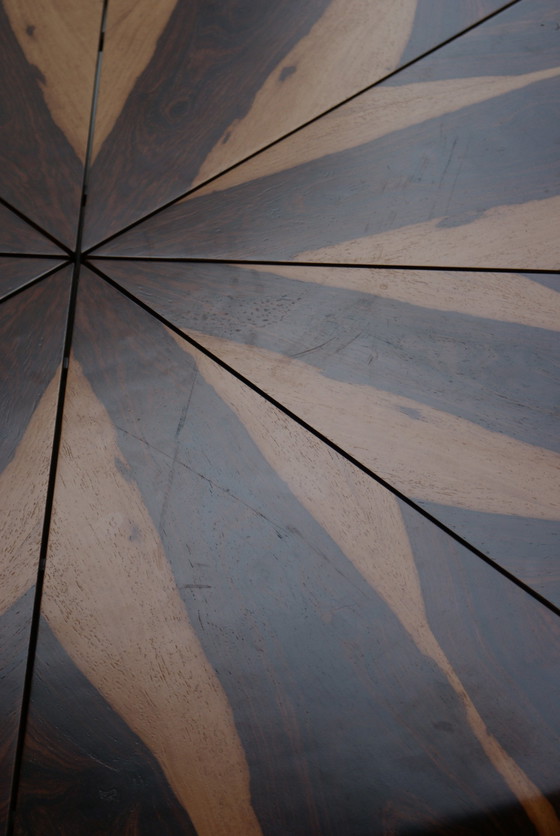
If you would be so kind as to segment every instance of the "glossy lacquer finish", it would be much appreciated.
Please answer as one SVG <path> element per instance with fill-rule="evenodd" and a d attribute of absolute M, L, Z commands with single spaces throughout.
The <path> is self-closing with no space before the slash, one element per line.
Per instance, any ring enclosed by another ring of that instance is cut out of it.
<path fill-rule="evenodd" d="M 283 267 L 108 261 L 97 263 L 113 279 L 372 470 L 469 541 L 560 606 L 560 568 L 557 549 L 560 532 L 560 497 L 557 489 L 560 460 L 557 419 L 560 358 L 560 276 L 320 267 Z"/>
<path fill-rule="evenodd" d="M 68 247 L 73 247 L 76 236 L 83 172 L 101 20 L 102 0 L 86 0 L 77 4 L 71 0 L 2 0 L 0 7 L 0 53 L 2 57 L 2 72 L 0 76 L 0 99 L 2 106 L 0 125 L 0 196 Z"/>
<path fill-rule="evenodd" d="M 465 0 L 451 4 L 442 0 L 326 0 L 254 0 L 211 2 L 204 0 L 165 0 L 156 4 L 147 0 L 110 0 L 93 151 L 94 158 L 83 245 L 89 247 L 276 140 L 505 5 L 498 0 Z"/>
<path fill-rule="evenodd" d="M 105 254 L 201 257 L 235 259 L 404 265 L 557 269 L 560 265 L 560 244 L 556 223 L 560 211 L 558 147 L 560 72 L 559 47 L 560 8 L 554 0 L 519 3 L 259 155 L 100 248 Z"/>
<path fill-rule="evenodd" d="M 0 304 L 0 340 L 1 368 L 0 425 L 2 429 L 0 449 L 0 833 L 4 835 L 8 808 L 32 613 L 35 582 L 38 566 L 45 497 L 50 463 L 69 286 L 68 271 L 65 269 Z"/>
<path fill-rule="evenodd" d="M 558 619 L 551 612 L 233 376 L 115 290 L 84 271 L 81 280 L 65 410 L 17 826 L 17 834 L 98 833 L 226 835 L 426 833 L 558 833 Z"/>

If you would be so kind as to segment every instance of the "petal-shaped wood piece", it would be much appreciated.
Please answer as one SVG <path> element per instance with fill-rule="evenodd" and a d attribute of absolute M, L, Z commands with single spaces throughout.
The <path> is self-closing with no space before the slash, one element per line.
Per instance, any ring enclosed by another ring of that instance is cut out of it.
<path fill-rule="evenodd" d="M 0 833 L 5 834 L 16 745 L 34 599 L 35 581 L 38 569 L 46 493 L 48 483 L 69 290 L 69 267 L 0 304 L 0 351 L 2 358 L 0 388 L 0 425 L 2 429 L 0 452 L 0 738 Z"/>
<path fill-rule="evenodd" d="M 391 832 L 537 833 L 550 836 L 560 827 L 554 798 L 560 729 L 556 707 L 559 622 L 555 615 L 268 402 L 110 286 L 85 271 L 81 277 L 42 609 L 49 628 L 40 629 L 37 654 L 44 673 L 32 692 L 30 722 L 48 729 L 48 749 L 33 748 L 35 775 L 45 756 L 67 764 L 69 751 L 81 750 L 80 770 L 89 768 L 87 726 L 75 725 L 68 741 L 57 709 L 45 697 L 53 633 L 82 674 L 156 758 L 177 798 L 187 809 L 199 836 Z M 144 833 L 117 791 L 106 833 Z M 95 755 L 120 770 L 109 723 L 105 753 L 102 727 L 96 730 Z M 157 832 L 183 833 L 162 795 Z M 86 716 L 96 697 L 90 686 L 79 693 Z M 71 791 L 71 772 L 61 770 L 60 794 Z M 24 798 L 41 797 L 29 778 Z M 56 832 L 57 822 L 46 817 L 45 836 Z"/>
<path fill-rule="evenodd" d="M 103 0 L 84 0 L 80 3 L 62 0 L 3 0 L 0 10 L 0 52 L 2 56 L 2 73 L 0 77 L 0 99 L 2 106 L 0 125 L 0 195 L 69 248 L 74 247 L 81 196 L 83 168 L 89 125 L 100 30 Z"/>
<path fill-rule="evenodd" d="M 464 0 L 455 4 L 431 0 L 281 0 L 209 3 L 205 0 L 153 2 L 132 0 L 110 0 L 94 147 L 96 159 L 92 172 L 84 241 L 87 248 L 276 140 L 368 86 L 504 5 L 500 0 Z"/>
<path fill-rule="evenodd" d="M 134 296 L 205 347 L 457 533 L 560 606 L 560 568 L 556 543 L 560 532 L 560 507 L 557 487 L 560 468 L 557 415 L 560 386 L 560 277 L 516 274 L 356 268 L 208 264 L 98 260 L 98 266 Z"/>
<path fill-rule="evenodd" d="M 210 183 L 199 190 L 100 247 L 99 253 L 114 255 L 269 260 L 375 265 L 439 266 L 557 270 L 560 266 L 560 237 L 557 232 L 560 197 L 558 142 L 560 71 L 557 40 L 560 12 L 556 0 L 538 0 L 532 3 L 518 3 L 463 36 Z"/>

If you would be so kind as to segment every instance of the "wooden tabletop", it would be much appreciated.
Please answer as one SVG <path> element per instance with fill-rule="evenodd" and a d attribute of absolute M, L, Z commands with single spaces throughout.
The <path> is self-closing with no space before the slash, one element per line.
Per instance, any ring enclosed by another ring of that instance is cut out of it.
<path fill-rule="evenodd" d="M 2 0 L 0 106 L 0 483 L 0 836 L 527 836 L 560 836 L 560 447 L 558 425 L 560 362 L 560 10 L 555 0 L 309 0 L 221 0 L 86 0 Z"/>

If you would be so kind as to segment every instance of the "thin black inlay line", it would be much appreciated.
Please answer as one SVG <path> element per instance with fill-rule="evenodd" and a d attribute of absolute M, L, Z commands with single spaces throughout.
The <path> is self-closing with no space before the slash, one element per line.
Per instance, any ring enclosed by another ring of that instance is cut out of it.
<path fill-rule="evenodd" d="M 196 192 L 274 146 L 338 109 L 432 54 L 516 4 L 522 0 L 511 0 L 511 1 L 455 34 L 377 80 L 317 115 L 250 154 L 228 167 L 198 184 L 127 225 L 121 229 L 85 250 L 83 254 L 85 256 L 140 224 Z"/>
<path fill-rule="evenodd" d="M 539 602 L 556 615 L 560 617 L 560 608 L 525 582 L 496 562 L 447 526 L 357 459 L 284 405 L 187 334 L 152 308 L 105 274 L 95 265 L 89 262 L 83 263 L 111 286 L 140 307 L 223 369 L 263 398 L 365 474 L 374 480 L 457 542 Z"/>
<path fill-rule="evenodd" d="M 29 253 L 0 251 L 0 258 L 32 259 L 43 259 L 60 260 L 71 259 L 72 255 L 71 251 L 67 253 L 63 252 L 59 254 L 47 253 L 43 254 L 39 253 Z"/>
<path fill-rule="evenodd" d="M 79 250 L 83 226 L 88 173 L 99 84 L 101 57 L 102 53 L 99 48 L 96 64 L 82 187 L 75 254 L 73 258 L 73 269 L 65 332 L 54 430 L 44 514 L 28 650 L 12 781 L 10 803 L 6 831 L 6 836 L 13 836 L 15 827 L 21 775 L 24 757 L 26 734 L 30 709 L 34 669 L 37 649 L 49 538 L 53 509 L 58 460 L 61 443 L 63 417 L 74 325 L 81 262 Z M 108 0 L 103 0 L 100 28 L 100 37 L 98 43 L 102 46 L 102 36 L 105 26 Z"/>
<path fill-rule="evenodd" d="M 75 250 L 79 261 L 81 257 L 81 244 L 87 204 L 88 190 L 91 160 L 100 83 L 102 65 L 104 38 L 108 4 L 108 0 L 103 0 L 103 4 L 98 43 L 98 47 L 89 124 L 84 166 L 79 217 Z"/>
<path fill-rule="evenodd" d="M 160 262 L 165 263 L 214 264 L 250 266 L 266 266 L 320 268 L 398 270 L 441 272 L 519 273 L 525 273 L 551 275 L 560 275 L 560 268 L 532 268 L 480 267 L 429 265 L 411 265 L 367 263 L 319 262 L 272 260 L 261 259 L 255 260 L 209 258 L 150 256 L 133 256 L 93 254 L 89 256 L 86 252 L 83 258 L 89 258 L 93 261 Z"/>
<path fill-rule="evenodd" d="M 39 225 L 25 214 L 3 198 L 0 196 L 0 203 L 10 210 L 14 214 L 22 220 L 29 226 L 39 233 L 44 237 L 49 240 L 62 250 L 62 253 L 72 257 L 73 254 L 71 250 L 54 236 Z"/>
<path fill-rule="evenodd" d="M 73 263 L 70 261 L 65 261 L 62 263 L 58 263 L 53 267 L 49 268 L 44 272 L 4 295 L 5 296 L 0 297 L 0 304 L 12 299 L 19 294 L 40 282 L 46 279 L 63 268 Z"/>

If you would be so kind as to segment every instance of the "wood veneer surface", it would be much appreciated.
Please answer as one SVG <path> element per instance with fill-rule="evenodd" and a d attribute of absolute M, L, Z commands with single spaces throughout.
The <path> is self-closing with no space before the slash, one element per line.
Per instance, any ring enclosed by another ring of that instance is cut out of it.
<path fill-rule="evenodd" d="M 0 423 L 2 430 L 0 453 L 0 778 L 0 833 L 5 833 L 13 767 L 27 657 L 36 576 L 38 567 L 46 492 L 49 473 L 69 289 L 69 269 L 65 269 L 0 304 L 0 343 L 2 358 L 1 372 Z"/>
<path fill-rule="evenodd" d="M 98 249 L 102 254 L 345 263 L 441 266 L 555 270 L 560 266 L 559 238 L 556 233 L 560 202 L 558 143 L 560 72 L 558 49 L 559 8 L 555 0 L 518 3 L 391 78 L 142 223 Z"/>
<path fill-rule="evenodd" d="M 89 247 L 291 131 L 491 13 L 505 4 L 496 0 L 463 0 L 456 4 L 419 0 L 281 0 L 208 3 L 167 0 L 161 3 L 110 0 L 94 147 L 94 158 L 83 245 Z"/>
<path fill-rule="evenodd" d="M 61 262 L 51 258 L 38 258 L 30 259 L 14 257 L 8 257 L 0 256 L 0 302 L 8 295 L 41 277 L 43 274 L 60 266 Z"/>
<path fill-rule="evenodd" d="M 18 834 L 33 833 L 31 822 L 40 820 L 46 836 L 71 819 L 71 812 L 56 813 L 98 761 L 161 792 L 151 821 L 168 834 L 192 833 L 191 825 L 166 801 L 165 780 L 201 836 L 412 832 L 553 834 L 558 831 L 557 769 L 558 621 L 556 616 L 263 399 L 119 293 L 85 271 L 81 278 L 46 575 L 37 656 L 39 671 L 31 694 L 30 731 L 24 759 Z M 130 813 L 127 792 L 104 782 L 99 796 L 105 833 L 144 833 L 137 805 Z M 50 695 L 57 689 L 52 660 L 61 658 L 72 682 L 81 681 L 79 709 L 86 722 L 68 720 Z M 56 799 L 45 793 L 40 777 L 49 763 L 56 767 Z M 88 717 L 108 718 L 93 734 Z M 113 807 L 101 804 L 110 790 Z M 90 793 L 85 808 L 97 809 Z"/>
<path fill-rule="evenodd" d="M 84 161 L 89 123 L 103 2 L 99 0 L 85 0 L 79 3 L 62 0 L 4 0 L 0 6 L 0 49 L 3 71 L 0 77 L 0 99 L 2 103 L 2 118 L 0 122 L 0 196 L 69 247 L 74 247 L 80 204 Z"/>
<path fill-rule="evenodd" d="M 43 255 L 62 255 L 62 251 L 52 242 L 7 207 L 0 203 L 0 253 L 5 255 L 21 253 Z"/>
<path fill-rule="evenodd" d="M 560 533 L 560 508 L 557 488 L 560 465 L 557 422 L 560 310 L 560 276 L 356 268 L 256 266 L 100 260 L 98 266 L 135 296 L 199 342 L 384 479 L 517 576 L 560 606 L 560 570 L 557 544 Z"/>

